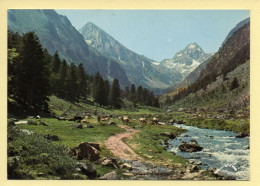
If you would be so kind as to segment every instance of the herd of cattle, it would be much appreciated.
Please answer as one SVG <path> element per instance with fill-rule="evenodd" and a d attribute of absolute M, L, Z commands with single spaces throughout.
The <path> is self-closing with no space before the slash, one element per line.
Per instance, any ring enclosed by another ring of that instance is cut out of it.
<path fill-rule="evenodd" d="M 66 116 L 60 116 L 56 117 L 59 121 L 63 120 L 72 121 L 80 123 L 87 123 L 87 119 L 94 118 L 94 117 L 97 118 L 98 123 L 101 122 L 103 122 L 110 121 L 110 120 L 112 117 L 112 115 L 103 115 L 93 116 L 90 114 L 86 114 L 84 117 L 80 116 L 75 116 L 71 118 L 67 118 Z M 131 122 L 131 118 L 128 116 L 120 116 L 117 118 L 123 122 L 123 123 L 127 124 Z M 163 124 L 163 123 L 158 121 L 160 120 L 156 117 L 153 117 L 151 121 L 153 125 L 154 124 Z M 142 123 L 147 123 L 148 120 L 145 118 L 139 118 L 138 121 Z M 137 121 L 137 119 L 132 119 L 132 121 Z"/>

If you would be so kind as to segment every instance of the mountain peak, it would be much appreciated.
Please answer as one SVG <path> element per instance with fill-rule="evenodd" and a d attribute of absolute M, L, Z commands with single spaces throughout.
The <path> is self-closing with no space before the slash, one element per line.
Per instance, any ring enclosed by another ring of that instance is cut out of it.
<path fill-rule="evenodd" d="M 188 44 L 185 48 L 179 51 L 175 54 L 173 58 L 169 59 L 163 60 L 161 64 L 166 67 L 168 68 L 172 68 L 180 72 L 181 73 L 183 78 L 184 78 L 191 72 L 200 64 L 204 61 L 208 59 L 212 54 L 206 54 L 202 49 L 196 42 L 191 42 L 193 43 Z"/>
<path fill-rule="evenodd" d="M 204 53 L 204 52 L 200 46 L 195 42 L 189 44 L 185 47 L 184 51 L 186 49 L 187 51 L 187 49 L 191 51 L 196 51 L 197 50 Z"/>

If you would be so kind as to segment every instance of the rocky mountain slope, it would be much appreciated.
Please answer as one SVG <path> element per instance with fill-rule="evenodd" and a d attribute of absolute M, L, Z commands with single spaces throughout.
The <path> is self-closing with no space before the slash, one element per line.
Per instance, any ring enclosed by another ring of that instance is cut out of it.
<path fill-rule="evenodd" d="M 178 83 L 173 86 L 172 90 L 177 89 L 181 87 L 185 87 L 195 82 L 199 77 L 202 70 L 206 68 L 208 63 L 213 59 L 211 58 L 209 58 L 209 59 L 200 64 L 197 68 L 188 75 L 185 79 Z M 248 19 L 243 20 L 240 22 L 230 31 L 222 44 L 222 47 L 231 36 L 239 29 L 250 22 L 250 18 L 246 18 Z M 219 55 L 217 52 L 216 56 Z M 222 51 L 224 51 L 223 48 Z M 230 47 L 229 50 L 231 49 Z M 213 57 L 215 57 L 214 55 Z M 228 53 L 228 50 L 227 51 Z"/>
<path fill-rule="evenodd" d="M 124 69 L 113 59 L 105 56 L 87 44 L 82 36 L 72 25 L 66 16 L 59 15 L 53 10 L 47 9 L 49 10 L 39 9 L 35 10 L 33 9 L 27 10 L 19 9 L 9 9 L 8 12 L 8 29 L 14 32 L 25 33 L 30 31 L 34 31 L 39 38 L 44 48 L 47 48 L 50 54 L 54 54 L 58 50 L 60 57 L 65 59 L 69 62 L 73 62 L 77 64 L 82 63 L 88 74 L 92 74 L 99 71 L 104 78 L 111 80 L 115 78 L 119 79 L 120 84 L 124 86 L 130 86 L 130 82 L 128 78 L 125 73 Z"/>
<path fill-rule="evenodd" d="M 236 25 L 229 33 L 223 42 L 222 45 L 222 47 L 225 43 L 233 34 L 235 32 L 246 24 L 250 23 L 250 18 L 245 18 L 247 19 L 243 20 Z"/>
<path fill-rule="evenodd" d="M 217 110 L 217 109 L 229 111 L 241 111 L 241 109 L 248 112 L 250 99 L 249 94 L 249 87 L 250 77 L 249 73 L 250 61 L 250 24 L 249 22 L 235 31 L 214 56 L 204 64 L 204 68 L 200 72 L 197 80 L 182 91 L 175 91 L 167 95 L 172 95 L 172 107 L 176 108 L 183 107 L 189 108 L 200 107 L 210 110 Z"/>
<path fill-rule="evenodd" d="M 159 63 L 144 56 L 136 53 L 130 50 L 124 46 L 111 36 L 103 30 L 94 24 L 89 22 L 78 31 L 84 36 L 86 43 L 107 56 L 112 56 L 125 70 L 130 81 L 136 85 L 141 85 L 150 89 L 159 91 L 159 89 L 165 89 L 170 85 L 175 83 L 181 80 L 181 74 L 174 69 L 170 69 L 166 67 L 159 65 Z"/>

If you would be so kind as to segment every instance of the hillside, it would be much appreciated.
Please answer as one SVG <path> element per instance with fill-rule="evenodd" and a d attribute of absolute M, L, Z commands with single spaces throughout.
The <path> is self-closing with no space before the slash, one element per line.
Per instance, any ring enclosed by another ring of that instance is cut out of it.
<path fill-rule="evenodd" d="M 126 86 L 130 86 L 130 82 L 125 73 L 124 69 L 114 60 L 110 58 L 106 57 L 96 50 L 90 46 L 85 43 L 84 39 L 80 33 L 74 28 L 66 16 L 59 15 L 53 10 L 43 10 L 45 9 L 37 10 L 20 10 L 10 9 L 8 12 L 8 29 L 14 32 L 25 33 L 30 31 L 34 31 L 39 38 L 43 47 L 47 49 L 52 56 L 57 50 L 61 58 L 66 59 L 67 62 L 73 62 L 77 64 L 83 63 L 84 67 L 88 74 L 93 74 L 99 71 L 103 77 L 111 81 L 115 78 L 119 79 L 121 85 Z"/>
<path fill-rule="evenodd" d="M 198 79 L 200 74 L 202 70 L 206 68 L 207 64 L 211 61 L 212 58 L 210 58 L 200 64 L 197 68 L 190 73 L 187 77 L 180 82 L 176 84 L 172 87 L 172 90 L 175 90 L 181 87 L 185 87 L 193 83 Z M 243 20 L 236 25 L 228 34 L 222 44 L 222 47 L 230 37 L 239 29 L 250 22 L 250 18 L 246 18 L 248 19 Z"/>
<path fill-rule="evenodd" d="M 175 91 L 167 95 L 174 95 L 172 98 L 171 108 L 186 108 L 190 109 L 195 108 L 203 108 L 209 111 L 225 110 L 227 112 L 232 112 L 236 111 L 245 112 L 248 116 L 249 112 L 249 84 L 250 48 L 250 39 L 249 35 L 250 31 L 250 24 L 247 23 L 232 34 L 232 35 L 211 59 L 203 64 L 204 69 L 201 67 L 195 71 L 200 72 L 197 80 L 182 91 Z"/>

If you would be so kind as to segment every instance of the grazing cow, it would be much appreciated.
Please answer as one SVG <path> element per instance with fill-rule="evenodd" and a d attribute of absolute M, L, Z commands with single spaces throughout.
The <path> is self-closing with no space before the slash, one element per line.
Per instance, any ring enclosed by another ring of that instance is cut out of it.
<path fill-rule="evenodd" d="M 74 116 L 74 121 L 80 122 L 83 118 L 84 117 L 78 116 Z"/>
<path fill-rule="evenodd" d="M 110 119 L 110 117 L 105 117 L 107 118 L 101 118 L 101 121 L 109 121 Z"/>
<path fill-rule="evenodd" d="M 146 118 L 141 118 L 138 120 L 142 123 L 147 123 Z"/>
<path fill-rule="evenodd" d="M 84 119 L 79 122 L 81 123 L 88 123 L 86 119 Z"/>
<path fill-rule="evenodd" d="M 158 118 L 154 117 L 152 120 L 152 124 L 158 124 L 159 120 Z"/>
<path fill-rule="evenodd" d="M 57 116 L 58 121 L 65 120 L 67 119 L 64 117 L 59 116 L 58 118 Z"/>
<path fill-rule="evenodd" d="M 128 123 L 126 124 L 130 123 L 129 117 L 127 116 L 123 116 L 122 119 L 123 123 Z"/>

